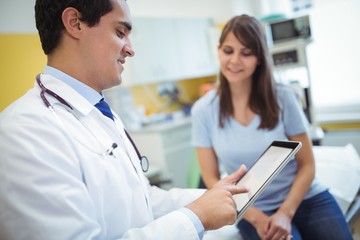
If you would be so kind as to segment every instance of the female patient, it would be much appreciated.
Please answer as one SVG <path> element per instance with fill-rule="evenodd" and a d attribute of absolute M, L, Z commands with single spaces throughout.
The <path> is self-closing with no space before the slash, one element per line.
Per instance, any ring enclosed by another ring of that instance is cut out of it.
<path fill-rule="evenodd" d="M 228 173 L 234 172 L 241 164 L 250 166 L 273 140 L 292 140 L 302 142 L 302 148 L 277 177 L 265 190 L 256 202 L 244 214 L 242 220 L 238 223 L 238 227 L 244 239 L 305 239 L 309 240 L 328 239 L 352 239 L 349 228 L 339 207 L 326 188 L 318 184 L 314 178 L 315 168 L 311 142 L 307 133 L 308 123 L 294 92 L 288 87 L 275 84 L 272 76 L 268 50 L 262 26 L 255 18 L 245 15 L 234 17 L 226 24 L 220 37 L 218 52 L 220 67 L 219 84 L 217 89 L 212 90 L 196 102 L 192 110 L 193 124 L 193 143 L 196 147 L 202 175 L 205 184 L 209 189 L 219 180 L 220 176 L 219 164 L 223 166 Z"/>

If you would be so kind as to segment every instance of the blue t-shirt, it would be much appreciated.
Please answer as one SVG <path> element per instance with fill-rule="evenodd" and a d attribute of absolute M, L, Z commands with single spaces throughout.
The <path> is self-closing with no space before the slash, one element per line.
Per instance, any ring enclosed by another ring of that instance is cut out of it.
<path fill-rule="evenodd" d="M 223 166 L 227 173 L 231 173 L 237 170 L 241 164 L 245 164 L 249 168 L 258 158 L 265 149 L 275 140 L 288 140 L 288 137 L 306 132 L 309 124 L 301 107 L 298 99 L 294 92 L 290 87 L 279 85 L 276 88 L 277 98 L 280 108 L 279 122 L 275 128 L 271 130 L 263 129 L 258 129 L 261 119 L 257 114 L 249 125 L 244 126 L 231 117 L 224 122 L 224 128 L 219 128 L 219 98 L 214 89 L 210 91 L 196 102 L 192 109 L 192 142 L 195 147 L 213 148 L 218 159 L 219 164 Z M 274 180 L 263 192 L 254 205 L 261 210 L 265 211 L 277 209 L 281 204 L 287 195 L 289 191 L 297 171 L 297 163 L 293 158 L 279 174 Z M 320 185 L 314 180 L 309 191 L 305 197 L 309 198 L 327 189 Z"/>

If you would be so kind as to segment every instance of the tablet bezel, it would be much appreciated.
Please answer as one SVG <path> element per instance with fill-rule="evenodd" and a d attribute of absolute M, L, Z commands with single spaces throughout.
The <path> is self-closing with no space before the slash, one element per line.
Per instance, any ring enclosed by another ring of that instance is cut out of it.
<path fill-rule="evenodd" d="M 238 218 L 241 217 L 246 210 L 260 195 L 263 191 L 273 180 L 286 165 L 294 155 L 298 152 L 302 145 L 301 142 L 295 141 L 281 141 L 277 140 L 272 142 L 260 156 L 252 165 L 247 171 L 245 174 L 236 184 L 242 186 L 241 184 L 241 180 L 245 175 L 250 173 L 255 165 L 261 160 L 264 154 L 266 154 L 269 149 L 274 146 L 279 147 L 291 149 L 291 151 L 287 156 L 287 157 L 283 159 L 279 165 L 277 166 L 275 171 L 271 173 L 271 174 L 265 181 L 261 186 L 253 195 L 239 212 L 237 209 L 238 217 Z"/>

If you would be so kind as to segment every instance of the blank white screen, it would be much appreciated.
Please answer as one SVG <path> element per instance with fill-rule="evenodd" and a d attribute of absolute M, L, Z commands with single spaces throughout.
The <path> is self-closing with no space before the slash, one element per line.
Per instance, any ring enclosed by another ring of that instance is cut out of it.
<path fill-rule="evenodd" d="M 237 206 L 238 211 L 242 210 L 249 201 L 260 189 L 269 179 L 274 173 L 277 168 L 279 168 L 282 162 L 287 159 L 292 150 L 293 149 L 274 146 L 271 146 L 258 160 L 248 171 L 243 177 L 237 184 L 239 186 L 245 186 L 249 188 L 249 192 L 245 194 L 238 194 L 233 196 L 235 202 Z"/>

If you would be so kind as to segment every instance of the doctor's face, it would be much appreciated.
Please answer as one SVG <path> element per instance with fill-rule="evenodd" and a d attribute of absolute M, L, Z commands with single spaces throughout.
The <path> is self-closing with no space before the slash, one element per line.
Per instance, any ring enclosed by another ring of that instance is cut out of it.
<path fill-rule="evenodd" d="M 112 11 L 102 16 L 99 23 L 92 27 L 85 26 L 84 32 L 84 36 L 81 40 L 80 44 L 82 49 L 81 53 L 85 68 L 84 74 L 86 75 L 86 84 L 99 92 L 105 89 L 112 87 L 121 83 L 122 79 L 121 75 L 124 69 L 123 65 L 125 62 L 127 57 L 134 55 L 130 41 L 129 36 L 131 29 L 131 18 L 128 6 L 125 0 L 113 0 L 114 7 Z"/>

